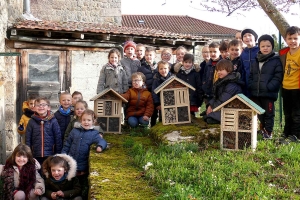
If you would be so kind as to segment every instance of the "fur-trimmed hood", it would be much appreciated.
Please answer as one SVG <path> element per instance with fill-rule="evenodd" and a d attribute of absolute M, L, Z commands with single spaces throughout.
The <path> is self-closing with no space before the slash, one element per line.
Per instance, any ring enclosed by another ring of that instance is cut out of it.
<path fill-rule="evenodd" d="M 69 169 L 68 173 L 67 178 L 69 181 L 76 176 L 77 168 L 77 164 L 75 160 L 70 156 L 66 154 L 57 154 L 53 156 L 48 157 L 43 164 L 43 172 L 47 179 L 48 177 L 49 179 L 49 175 L 51 172 L 46 169 L 49 169 L 49 165 L 48 167 L 49 162 L 52 157 L 57 156 L 61 157 L 66 160 L 68 164 L 70 169 Z"/>
<path fill-rule="evenodd" d="M 177 73 L 178 73 L 182 65 L 183 65 L 182 62 L 179 62 L 175 64 L 174 67 L 174 72 Z M 196 72 L 199 72 L 201 68 L 199 64 L 195 64 L 193 65 Z"/>

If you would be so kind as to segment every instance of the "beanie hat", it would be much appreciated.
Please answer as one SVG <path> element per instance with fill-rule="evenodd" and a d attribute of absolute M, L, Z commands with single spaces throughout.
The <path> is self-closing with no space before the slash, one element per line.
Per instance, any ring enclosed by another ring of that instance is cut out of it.
<path fill-rule="evenodd" d="M 126 48 L 130 47 L 134 47 L 132 48 L 136 49 L 136 44 L 132 41 L 127 41 L 126 43 L 125 41 L 124 48 L 124 53 L 126 49 Z"/>
<path fill-rule="evenodd" d="M 266 35 L 262 35 L 258 40 L 258 45 L 260 45 L 260 42 L 266 40 L 270 41 L 271 45 L 272 45 L 272 49 L 274 49 L 274 41 L 273 37 L 270 36 L 270 35 L 264 34 Z"/>
<path fill-rule="evenodd" d="M 253 35 L 255 39 L 256 42 L 258 37 L 258 36 L 255 31 L 254 31 L 251 29 L 244 29 L 241 33 L 241 37 L 243 41 L 243 36 L 247 33 L 249 33 Z"/>

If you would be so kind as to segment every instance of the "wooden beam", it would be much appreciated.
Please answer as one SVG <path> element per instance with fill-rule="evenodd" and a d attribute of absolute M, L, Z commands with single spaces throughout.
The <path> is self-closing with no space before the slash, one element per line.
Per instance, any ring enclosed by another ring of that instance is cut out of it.
<path fill-rule="evenodd" d="M 45 31 L 44 34 L 44 36 L 49 37 L 51 37 L 51 31 Z"/>
<path fill-rule="evenodd" d="M 84 34 L 80 33 L 72 33 L 72 37 L 78 39 L 84 39 Z"/>
<path fill-rule="evenodd" d="M 176 40 L 167 40 L 165 41 L 167 44 L 174 45 L 176 44 Z"/>
<path fill-rule="evenodd" d="M 102 34 L 96 38 L 99 38 L 97 39 L 106 40 L 110 40 L 110 34 Z"/>

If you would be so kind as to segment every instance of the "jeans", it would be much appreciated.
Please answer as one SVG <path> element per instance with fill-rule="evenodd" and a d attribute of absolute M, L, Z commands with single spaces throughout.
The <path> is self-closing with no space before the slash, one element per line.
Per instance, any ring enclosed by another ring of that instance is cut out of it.
<path fill-rule="evenodd" d="M 128 118 L 128 123 L 130 127 L 134 128 L 138 126 L 139 124 L 144 125 L 148 125 L 149 123 L 149 121 L 147 121 L 143 120 L 143 116 L 138 117 L 134 116 L 132 116 Z"/>

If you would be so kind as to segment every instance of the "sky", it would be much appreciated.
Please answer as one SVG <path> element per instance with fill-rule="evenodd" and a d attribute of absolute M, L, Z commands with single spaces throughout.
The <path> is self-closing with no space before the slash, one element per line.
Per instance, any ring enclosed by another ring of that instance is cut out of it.
<path fill-rule="evenodd" d="M 221 13 L 217 12 L 210 12 L 199 6 L 199 0 L 132 0 L 121 0 L 121 10 L 122 14 L 129 14 L 150 15 L 154 14 L 167 15 L 187 15 L 191 17 L 223 26 L 236 29 L 241 30 L 245 28 L 250 28 L 254 30 L 258 35 L 267 34 L 273 34 L 280 35 L 277 29 L 273 23 L 265 13 L 262 9 L 253 9 L 250 11 L 238 11 L 242 14 L 233 13 L 232 16 L 226 17 L 226 14 Z M 289 14 L 292 13 L 300 13 L 300 3 L 292 8 L 290 13 L 283 13 L 282 14 L 287 20 L 290 25 L 295 25 L 299 26 L 300 14 Z"/>

